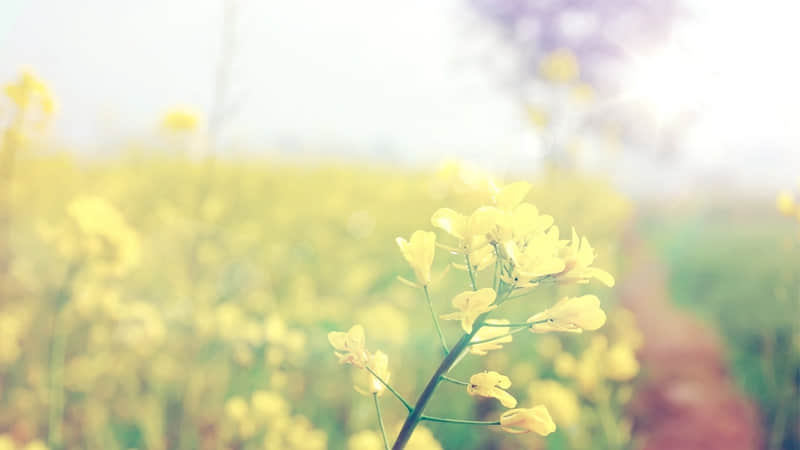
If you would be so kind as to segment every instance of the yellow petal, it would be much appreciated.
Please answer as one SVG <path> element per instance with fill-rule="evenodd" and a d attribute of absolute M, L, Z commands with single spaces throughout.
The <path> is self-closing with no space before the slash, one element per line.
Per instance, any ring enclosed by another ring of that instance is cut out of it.
<path fill-rule="evenodd" d="M 494 196 L 494 201 L 497 206 L 502 209 L 511 209 L 518 205 L 530 191 L 532 186 L 526 182 L 517 182 L 504 186 L 497 191 Z"/>
<path fill-rule="evenodd" d="M 432 225 L 443 230 L 449 234 L 459 239 L 463 239 L 467 220 L 465 216 L 449 208 L 441 208 L 434 213 L 431 219 Z"/>

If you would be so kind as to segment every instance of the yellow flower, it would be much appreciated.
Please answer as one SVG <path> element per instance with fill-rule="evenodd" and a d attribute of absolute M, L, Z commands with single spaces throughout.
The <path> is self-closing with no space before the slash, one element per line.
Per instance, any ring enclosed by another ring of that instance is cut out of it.
<path fill-rule="evenodd" d="M 778 194 L 776 201 L 776 206 L 779 212 L 787 216 L 792 216 L 796 210 L 797 206 L 791 193 L 785 191 Z"/>
<path fill-rule="evenodd" d="M 611 326 L 611 333 L 609 334 L 617 345 L 624 345 L 630 347 L 633 351 L 641 348 L 643 341 L 643 336 L 637 325 L 636 318 L 632 311 L 627 309 L 618 307 L 612 313 L 609 318 L 609 323 Z"/>
<path fill-rule="evenodd" d="M 480 344 L 474 344 L 469 347 L 469 352 L 473 354 L 482 356 L 487 354 L 488 351 L 501 349 L 503 344 L 512 342 L 513 336 L 508 335 L 510 327 L 503 327 L 481 327 L 476 333 L 470 341 L 474 342 L 496 338 L 499 338 L 492 341 Z M 488 319 L 485 323 L 500 325 L 511 323 L 507 320 L 503 319 Z M 501 335 L 505 337 L 500 338 Z"/>
<path fill-rule="evenodd" d="M 577 395 L 571 390 L 554 380 L 539 380 L 531 383 L 529 390 L 529 400 L 535 403 L 543 404 L 552 414 L 553 419 L 560 426 L 568 427 L 578 422 L 580 410 L 580 405 Z"/>
<path fill-rule="evenodd" d="M 418 230 L 413 233 L 409 241 L 397 236 L 396 241 L 404 257 L 415 272 L 418 282 L 424 286 L 428 286 L 431 282 L 431 268 L 434 256 L 436 236 L 435 233 Z"/>
<path fill-rule="evenodd" d="M 384 450 L 384 444 L 381 435 L 377 432 L 370 430 L 365 430 L 352 435 L 348 440 L 347 450 Z M 430 430 L 422 426 L 418 426 L 406 446 L 406 450 L 442 450 L 441 446 L 436 440 Z M 399 432 L 399 426 L 395 432 Z"/>
<path fill-rule="evenodd" d="M 442 447 L 428 428 L 419 425 L 415 430 L 411 438 L 406 446 L 406 450 L 442 450 Z"/>
<path fill-rule="evenodd" d="M 465 291 L 455 296 L 452 300 L 452 305 L 460 311 L 442 315 L 441 318 L 445 320 L 460 320 L 462 328 L 466 333 L 471 333 L 476 319 L 483 313 L 493 310 L 498 305 L 492 305 L 496 297 L 496 292 L 491 288 L 484 288 L 477 291 Z"/>
<path fill-rule="evenodd" d="M 33 100 L 38 99 L 42 111 L 47 115 L 53 114 L 55 108 L 55 101 L 46 84 L 41 80 L 31 71 L 23 71 L 17 83 L 12 83 L 5 86 L 5 92 L 9 99 L 21 110 L 27 110 Z"/>
<path fill-rule="evenodd" d="M 179 132 L 186 132 L 195 130 L 200 122 L 199 115 L 197 112 L 187 108 L 173 108 L 166 112 L 162 120 L 162 126 L 167 130 Z"/>
<path fill-rule="evenodd" d="M 249 406 L 245 399 L 239 396 L 234 396 L 227 400 L 224 406 L 225 412 L 227 416 L 231 419 L 235 421 L 239 421 L 245 418 L 249 413 Z"/>
<path fill-rule="evenodd" d="M 588 346 L 581 355 L 576 367 L 573 375 L 577 382 L 582 393 L 587 396 L 592 397 L 596 394 L 603 375 L 602 365 L 603 363 L 602 359 L 607 348 L 607 340 L 605 336 L 601 335 L 595 335 Z"/>
<path fill-rule="evenodd" d="M 550 115 L 545 109 L 531 105 L 528 105 L 526 109 L 527 111 L 528 118 L 533 125 L 539 128 L 545 128 L 549 124 L 550 120 Z"/>
<path fill-rule="evenodd" d="M 367 367 L 377 374 L 383 381 L 388 382 L 390 377 L 390 373 L 388 369 L 388 355 L 379 350 L 370 356 Z M 385 390 L 385 385 L 377 378 L 370 373 L 368 376 L 367 388 L 363 389 L 358 386 L 354 386 L 356 391 L 364 395 L 368 395 L 375 394 L 382 395 Z"/>
<path fill-rule="evenodd" d="M 5 434 L 0 434 L 0 450 L 15 450 L 15 444 L 11 437 Z"/>
<path fill-rule="evenodd" d="M 486 234 L 494 225 L 495 215 L 495 208 L 489 207 L 482 207 L 473 212 L 469 217 L 448 208 L 441 208 L 434 213 L 431 219 L 431 223 L 436 227 L 441 229 L 459 240 L 459 248 L 455 250 L 467 254 L 479 249 L 483 246 L 488 244 Z"/>
<path fill-rule="evenodd" d="M 564 378 L 572 376 L 575 373 L 577 362 L 572 354 L 565 352 L 561 352 L 555 359 L 553 364 L 556 374 L 560 377 Z"/>
<path fill-rule="evenodd" d="M 633 349 L 625 345 L 616 344 L 611 347 L 606 354 L 604 364 L 605 374 L 607 378 L 617 381 L 628 381 L 635 377 L 639 370 L 639 365 L 634 353 Z"/>
<path fill-rule="evenodd" d="M 500 424 L 503 430 L 509 433 L 516 434 L 535 432 L 543 436 L 547 436 L 556 430 L 556 425 L 553 421 L 547 409 L 544 405 L 538 405 L 534 407 L 526 409 L 514 409 L 504 412 L 500 418 Z"/>
<path fill-rule="evenodd" d="M 288 415 L 290 408 L 286 400 L 277 393 L 268 391 L 258 390 L 253 393 L 251 397 L 252 412 L 255 419 L 259 420 L 263 423 L 268 423 L 269 421 L 279 417 Z"/>
<path fill-rule="evenodd" d="M 90 253 L 96 256 L 108 256 L 109 264 L 115 273 L 122 274 L 139 263 L 141 256 L 140 239 L 138 233 L 127 223 L 125 219 L 116 208 L 102 197 L 92 196 L 79 196 L 71 201 L 67 207 L 67 211 L 85 237 L 84 241 Z M 94 245 L 101 241 L 104 245 Z"/>
<path fill-rule="evenodd" d="M 535 280 L 544 276 L 557 274 L 563 272 L 566 266 L 565 262 L 559 255 L 565 242 L 559 239 L 559 231 L 557 227 L 553 227 L 546 233 L 538 233 L 528 240 L 526 247 L 523 252 L 517 252 L 514 268 L 510 278 L 505 281 L 520 287 L 536 286 Z"/>
<path fill-rule="evenodd" d="M 538 209 L 530 203 L 521 203 L 512 209 L 490 208 L 485 208 L 486 213 L 493 225 L 488 234 L 491 242 L 500 245 L 501 256 L 513 260 L 513 256 L 506 246 L 519 243 L 519 247 L 527 247 L 529 241 L 534 237 L 542 235 L 553 223 L 553 218 L 548 215 L 539 214 Z"/>
<path fill-rule="evenodd" d="M 557 276 L 560 282 L 567 283 L 586 283 L 591 278 L 597 279 L 609 287 L 614 286 L 615 282 L 614 278 L 607 272 L 597 268 L 590 267 L 595 258 L 595 254 L 586 237 L 579 239 L 574 227 L 572 230 L 572 240 L 570 245 L 564 248 L 562 254 L 566 267 Z"/>
<path fill-rule="evenodd" d="M 48 446 L 43 442 L 42 441 L 37 439 L 29 442 L 23 448 L 23 450 L 48 450 Z"/>
<path fill-rule="evenodd" d="M 571 51 L 564 49 L 559 49 L 545 56 L 540 64 L 539 70 L 543 77 L 549 81 L 567 83 L 574 81 L 579 78 L 579 64 L 576 57 Z"/>
<path fill-rule="evenodd" d="M 517 404 L 517 400 L 510 394 L 504 390 L 511 386 L 511 382 L 509 378 L 494 371 L 487 371 L 472 375 L 466 391 L 471 395 L 476 396 L 489 397 L 498 399 L 505 408 L 514 408 Z"/>
<path fill-rule="evenodd" d="M 479 272 L 493 265 L 496 259 L 494 248 L 490 246 L 484 246 L 477 250 L 476 250 L 469 254 L 470 259 L 470 263 L 473 267 L 473 271 Z"/>
<path fill-rule="evenodd" d="M 357 367 L 364 368 L 369 361 L 369 355 L 366 349 L 365 342 L 365 335 L 363 326 L 359 325 L 355 325 L 346 332 L 329 332 L 328 337 L 329 343 L 338 351 L 334 353 L 339 358 L 339 362 L 343 364 L 351 364 Z"/>
<path fill-rule="evenodd" d="M 515 182 L 499 188 L 494 185 L 494 189 L 493 201 L 496 206 L 502 210 L 510 210 L 519 205 L 532 188 L 530 184 L 526 182 Z"/>
<path fill-rule="evenodd" d="M 590 331 L 595 330 L 603 326 L 606 320 L 606 314 L 600 307 L 600 300 L 595 295 L 585 295 L 580 297 L 565 297 L 550 308 L 529 318 L 527 322 L 532 323 L 531 331 L 535 333 L 541 333 L 553 331 L 560 331 L 580 333 L 585 329 Z"/>
<path fill-rule="evenodd" d="M 588 104 L 593 100 L 595 96 L 595 92 L 591 85 L 585 83 L 581 83 L 572 89 L 571 95 L 572 99 L 578 103 L 583 104 Z"/>
<path fill-rule="evenodd" d="M 364 430 L 352 435 L 348 440 L 347 449 L 350 450 L 384 450 L 384 445 L 380 434 L 371 430 Z"/>
<path fill-rule="evenodd" d="M 512 220 L 513 224 L 513 231 L 514 235 L 521 238 L 525 238 L 532 233 L 543 233 L 553 224 L 554 220 L 552 216 L 544 214 L 540 214 L 537 208 L 533 205 L 529 203 L 522 203 L 514 208 Z"/>

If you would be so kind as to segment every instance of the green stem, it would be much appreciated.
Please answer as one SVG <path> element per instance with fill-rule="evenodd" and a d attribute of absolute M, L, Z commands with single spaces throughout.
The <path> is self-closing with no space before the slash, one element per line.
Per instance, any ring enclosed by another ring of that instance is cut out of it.
<path fill-rule="evenodd" d="M 498 421 L 485 421 L 467 420 L 455 419 L 443 418 L 428 416 L 422 416 L 421 420 L 434 422 L 455 424 L 476 425 L 493 426 L 502 424 Z"/>
<path fill-rule="evenodd" d="M 543 319 L 545 320 L 533 321 L 534 322 L 516 323 L 503 324 L 495 323 L 484 323 L 481 327 L 530 327 L 533 325 L 547 322 L 550 319 Z"/>
<path fill-rule="evenodd" d="M 475 328 L 472 333 L 463 335 L 440 364 L 433 374 L 404 423 L 391 450 L 400 450 L 404 449 L 418 423 L 421 419 L 424 410 L 431 398 L 442 377 L 454 364 L 467 346 L 474 333 L 479 328 Z M 483 320 L 483 316 L 479 318 L 479 322 Z"/>
<path fill-rule="evenodd" d="M 478 291 L 474 273 L 470 260 L 468 252 L 465 256 L 466 263 L 468 270 L 469 275 L 472 288 L 473 291 Z"/>
<path fill-rule="evenodd" d="M 377 417 L 384 444 L 384 449 L 389 450 L 389 445 L 384 425 L 383 421 L 380 407 L 377 395 L 377 393 L 373 393 L 373 398 L 376 409 Z"/>
<path fill-rule="evenodd" d="M 64 391 L 64 366 L 66 355 L 67 331 L 64 326 L 62 315 L 66 304 L 70 299 L 72 283 L 82 268 L 82 261 L 72 262 L 67 269 L 65 277 L 55 296 L 55 311 L 53 317 L 49 370 L 50 374 L 49 412 L 48 419 L 48 444 L 50 449 L 59 450 L 63 445 L 63 439 Z"/>
<path fill-rule="evenodd" d="M 495 258 L 496 259 L 495 264 L 494 272 L 493 281 L 492 285 L 496 292 L 499 290 L 499 286 L 498 282 L 499 280 L 498 273 L 500 266 L 500 260 L 499 253 L 496 246 L 494 246 Z"/>
<path fill-rule="evenodd" d="M 449 352 L 444 335 L 442 331 L 436 314 L 433 308 L 432 303 L 429 292 L 427 286 L 423 286 L 423 288 L 429 309 L 432 318 L 443 349 L 446 356 Z"/>
<path fill-rule="evenodd" d="M 609 448 L 612 449 L 618 449 L 622 448 L 619 437 L 617 425 L 614 421 L 615 414 L 611 409 L 609 392 L 605 392 L 601 394 L 601 398 L 598 404 L 598 413 L 603 431 Z"/>
<path fill-rule="evenodd" d="M 445 375 L 441 375 L 442 380 L 455 384 L 463 386 L 467 386 L 470 384 L 469 383 L 449 377 Z"/>
<path fill-rule="evenodd" d="M 509 332 L 509 333 L 503 335 L 490 338 L 472 342 L 469 343 L 469 345 L 476 345 L 490 342 L 504 338 L 520 332 L 525 330 L 529 328 L 527 325 L 526 327 L 518 328 Z"/>
<path fill-rule="evenodd" d="M 48 431 L 48 443 L 49 447 L 56 450 L 62 448 L 64 396 L 63 381 L 64 363 L 66 348 L 66 333 L 63 332 L 60 315 L 61 315 L 59 310 L 54 318 L 50 365 L 50 389 L 49 408 Z"/>
<path fill-rule="evenodd" d="M 413 409 L 410 404 L 394 389 L 368 366 L 365 366 L 365 369 L 369 372 L 389 390 L 406 408 L 410 413 Z"/>
<path fill-rule="evenodd" d="M 530 294 L 535 291 L 529 291 L 516 295 L 507 297 L 505 300 L 510 300 L 518 298 L 524 297 Z"/>
<path fill-rule="evenodd" d="M 510 323 L 506 324 L 494 323 L 486 323 L 482 326 L 487 327 L 507 328 L 520 327 L 529 327 L 531 323 Z"/>
<path fill-rule="evenodd" d="M 499 287 L 502 292 L 498 292 L 498 297 L 495 302 L 495 304 L 499 305 L 512 298 L 511 295 L 516 288 L 516 283 L 510 284 L 512 285 L 507 285 L 509 290 L 503 291 L 503 287 L 504 283 L 501 282 L 501 284 Z"/>

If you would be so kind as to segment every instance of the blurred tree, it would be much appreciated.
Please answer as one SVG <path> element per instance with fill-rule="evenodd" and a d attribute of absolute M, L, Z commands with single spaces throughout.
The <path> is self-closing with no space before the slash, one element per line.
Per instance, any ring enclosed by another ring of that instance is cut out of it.
<path fill-rule="evenodd" d="M 635 125 L 642 123 L 641 112 L 619 102 L 609 105 L 608 100 L 617 99 L 626 92 L 624 71 L 630 68 L 631 56 L 652 53 L 668 40 L 675 24 L 687 11 L 679 0 L 468 0 L 469 5 L 488 23 L 510 50 L 513 58 L 512 73 L 502 73 L 503 82 L 531 119 L 531 124 L 541 132 L 545 157 L 554 165 L 566 165 L 576 157 L 575 137 L 593 134 L 595 142 L 603 142 L 608 150 L 634 146 L 641 150 L 643 140 L 651 139 L 652 133 Z M 644 128 L 651 131 L 656 128 L 665 139 L 659 139 L 655 149 L 659 157 L 675 152 L 677 136 L 674 129 L 685 123 L 685 118 L 679 117 L 672 126 L 666 128 L 664 123 L 647 124 Z M 575 98 L 577 90 L 589 87 L 597 101 L 592 108 L 562 107 L 566 100 Z M 570 85 L 568 96 L 564 96 L 564 82 Z M 541 117 L 547 117 L 546 125 L 542 124 Z"/>

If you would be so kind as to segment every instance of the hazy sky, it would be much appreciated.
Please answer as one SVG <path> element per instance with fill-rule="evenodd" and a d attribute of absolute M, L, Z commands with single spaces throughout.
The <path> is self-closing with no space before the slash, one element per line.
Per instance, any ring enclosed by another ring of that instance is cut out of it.
<path fill-rule="evenodd" d="M 314 1 L 240 0 L 239 5 L 238 45 L 232 83 L 233 97 L 242 99 L 242 108 L 227 130 L 227 139 L 258 144 L 302 144 L 335 152 L 343 149 L 361 154 L 388 152 L 396 159 L 431 161 L 452 153 L 481 161 L 500 160 L 493 154 L 502 153 L 507 161 L 534 159 L 529 131 L 523 126 L 518 108 L 498 86 L 498 79 L 482 67 L 476 54 L 489 48 L 501 65 L 505 56 L 469 13 L 462 0 L 408 0 L 400 2 L 375 0 Z M 50 83 L 61 104 L 54 132 L 77 148 L 96 153 L 108 139 L 152 133 L 163 110 L 175 105 L 188 105 L 205 112 L 209 108 L 221 26 L 222 0 L 140 0 L 135 2 L 102 0 L 1 0 L 0 11 L 0 80 L 11 80 L 22 66 L 31 67 Z M 652 100 L 673 108 L 675 102 L 699 102 L 705 114 L 685 145 L 691 150 L 681 169 L 704 175 L 710 170 L 731 171 L 738 178 L 786 183 L 800 175 L 800 160 L 795 144 L 800 141 L 797 110 L 800 98 L 797 82 L 800 77 L 795 47 L 800 37 L 793 23 L 800 12 L 795 2 L 779 0 L 760 2 L 708 0 L 702 3 L 704 18 L 688 31 L 678 59 L 642 60 L 645 67 L 665 67 L 659 72 L 649 74 L 649 92 L 658 94 Z"/>
<path fill-rule="evenodd" d="M 227 134 L 271 141 L 291 137 L 343 145 L 478 150 L 507 145 L 519 125 L 515 108 L 491 85 L 491 78 L 474 66 L 461 64 L 464 9 L 458 0 L 386 2 L 370 0 L 316 1 L 244 1 L 239 2 L 238 46 L 233 76 L 233 98 L 242 97 L 242 109 Z M 220 1 L 174 0 L 107 1 L 5 0 L 0 8 L 0 79 L 10 79 L 22 64 L 31 66 L 50 82 L 61 103 L 57 129 L 69 139 L 83 142 L 88 138 L 120 132 L 135 134 L 151 130 L 162 111 L 178 103 L 208 110 L 215 64 L 217 60 L 222 8 Z"/>

